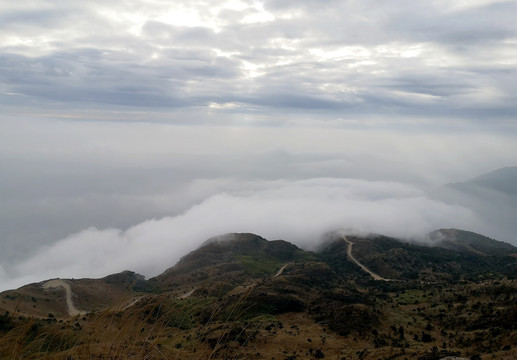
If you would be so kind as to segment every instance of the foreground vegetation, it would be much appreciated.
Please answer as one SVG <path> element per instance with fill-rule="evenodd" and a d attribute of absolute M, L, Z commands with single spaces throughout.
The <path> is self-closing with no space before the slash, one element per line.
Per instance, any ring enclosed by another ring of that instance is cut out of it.
<path fill-rule="evenodd" d="M 477 270 L 469 265 L 475 258 L 456 256 L 455 264 L 450 251 L 412 249 L 383 238 L 367 239 L 354 238 L 357 255 L 385 276 L 399 274 L 399 281 L 375 281 L 346 257 L 346 244 L 334 238 L 317 253 L 305 252 L 286 242 L 267 242 L 260 238 L 246 235 L 225 243 L 204 247 L 186 257 L 175 267 L 143 286 L 139 279 L 137 290 L 128 291 L 133 275 L 118 276 L 117 291 L 126 297 L 113 306 L 75 317 L 51 314 L 37 316 L 15 309 L 0 315 L 0 359 L 237 359 L 412 359 L 431 360 L 454 356 L 470 359 L 517 359 L 517 283 L 512 260 L 495 259 L 502 267 L 494 266 L 490 272 Z M 2 293 L 4 303 L 16 302 L 16 292 Z M 126 284 L 127 291 L 123 293 L 121 284 Z M 456 272 L 443 271 L 452 267 Z M 25 298 L 19 296 L 20 306 Z"/>

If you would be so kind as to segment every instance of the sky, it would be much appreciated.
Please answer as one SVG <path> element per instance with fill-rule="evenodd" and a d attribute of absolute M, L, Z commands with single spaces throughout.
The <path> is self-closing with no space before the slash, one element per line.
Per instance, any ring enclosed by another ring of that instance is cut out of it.
<path fill-rule="evenodd" d="M 512 229 L 484 218 L 474 206 L 431 196 L 443 184 L 461 182 L 504 166 L 517 166 L 517 1 L 486 0 L 375 1 L 371 0 L 183 1 L 140 0 L 126 1 L 27 0 L 0 4 L 0 290 L 54 277 L 99 277 L 127 269 L 154 277 L 210 237 L 229 232 L 254 232 L 270 239 L 282 238 L 307 248 L 314 246 L 325 232 L 343 228 L 416 239 L 437 228 L 458 227 L 517 244 Z M 507 219 L 516 208 L 512 204 L 505 208 Z"/>

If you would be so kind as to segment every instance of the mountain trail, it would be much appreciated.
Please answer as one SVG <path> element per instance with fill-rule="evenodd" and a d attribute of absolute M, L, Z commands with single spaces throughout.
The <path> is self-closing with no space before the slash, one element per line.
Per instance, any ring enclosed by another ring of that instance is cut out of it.
<path fill-rule="evenodd" d="M 43 284 L 43 289 L 50 289 L 57 288 L 61 287 L 65 289 L 66 295 L 66 299 L 67 309 L 70 316 L 83 315 L 88 312 L 81 310 L 77 309 L 73 303 L 72 298 L 72 292 L 71 285 L 67 281 L 59 279 L 53 279 L 55 280 L 50 280 Z"/>
<path fill-rule="evenodd" d="M 274 278 L 278 277 L 278 276 L 282 275 L 283 272 L 287 266 L 291 264 L 292 263 L 288 263 L 284 265 L 283 265 L 273 277 Z"/>
<path fill-rule="evenodd" d="M 348 245 L 347 254 L 350 259 L 359 266 L 362 270 L 366 272 L 372 276 L 374 280 L 387 281 L 396 281 L 393 279 L 389 279 L 382 277 L 369 269 L 361 263 L 354 257 L 352 253 L 352 249 L 353 243 L 349 241 L 344 235 L 342 239 L 346 241 Z"/>
<path fill-rule="evenodd" d="M 177 297 L 180 299 L 185 299 L 190 297 L 197 289 L 198 288 L 195 288 Z"/>
<path fill-rule="evenodd" d="M 139 301 L 145 297 L 146 296 L 138 296 L 132 299 L 126 304 L 120 308 L 119 309 L 121 310 L 125 310 L 131 307 L 137 303 Z"/>

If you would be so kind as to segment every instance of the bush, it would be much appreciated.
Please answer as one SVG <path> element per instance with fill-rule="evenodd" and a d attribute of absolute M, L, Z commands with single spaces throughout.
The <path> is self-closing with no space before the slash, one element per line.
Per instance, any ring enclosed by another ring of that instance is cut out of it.
<path fill-rule="evenodd" d="M 6 311 L 4 315 L 0 316 L 0 331 L 8 331 L 13 328 L 10 317 L 9 316 L 9 312 Z"/>

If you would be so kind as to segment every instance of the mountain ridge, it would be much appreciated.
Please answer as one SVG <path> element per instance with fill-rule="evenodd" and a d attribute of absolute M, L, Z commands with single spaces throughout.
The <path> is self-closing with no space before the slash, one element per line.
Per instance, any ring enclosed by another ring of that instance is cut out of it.
<path fill-rule="evenodd" d="M 515 195 L 517 192 L 517 166 L 509 166 L 507 167 L 499 168 L 471 179 L 463 182 L 456 183 L 450 184 L 453 186 L 461 184 L 469 184 L 467 185 L 482 187 L 500 192 L 502 193 Z"/>
<path fill-rule="evenodd" d="M 473 232 L 455 229 L 440 229 L 431 232 L 428 236 L 432 246 L 440 247 L 461 252 L 470 252 L 479 254 L 484 256 L 493 255 L 499 255 L 501 256 L 517 254 L 517 247 L 503 241 L 499 241 Z"/>
<path fill-rule="evenodd" d="M 433 199 L 443 202 L 452 206 L 460 206 L 470 210 L 477 221 L 472 223 L 473 231 L 490 234 L 496 238 L 517 245 L 517 223 L 515 219 L 517 215 L 517 166 L 508 166 L 510 167 L 500 168 L 465 181 L 446 184 L 433 190 L 429 191 L 428 195 Z"/>
<path fill-rule="evenodd" d="M 308 359 L 327 358 L 372 360 L 405 357 L 423 360 L 436 360 L 449 356 L 483 356 L 490 354 L 501 359 L 511 359 L 517 355 L 517 350 L 512 346 L 517 328 L 517 259 L 498 252 L 505 244 L 475 233 L 477 241 L 486 242 L 495 253 L 480 253 L 419 245 L 380 235 L 344 235 L 338 232 L 327 234 L 325 243 L 316 252 L 303 250 L 284 240 L 269 241 L 258 235 L 233 233 L 212 238 L 160 275 L 147 281 L 132 271 L 109 275 L 101 279 L 61 279 L 70 285 L 70 295 L 60 288 L 44 289 L 47 281 L 0 293 L 0 357 L 8 359 L 30 358 L 45 359 L 87 359 L 94 358 L 125 359 L 137 356 L 149 359 L 178 358 L 210 358 L 214 359 L 243 358 Z M 469 232 L 442 229 L 444 238 Z M 67 314 L 67 296 L 80 315 Z"/>
<path fill-rule="evenodd" d="M 267 240 L 261 236 L 249 233 L 230 233 L 210 238 L 198 248 L 185 255 L 174 265 L 159 275 L 147 280 L 141 275 L 128 270 L 98 279 L 63 279 L 74 286 L 75 293 L 83 294 L 78 304 L 88 311 L 111 306 L 134 293 L 149 293 L 170 292 L 179 297 L 203 287 L 207 292 L 211 286 L 214 291 L 233 288 L 257 278 L 272 276 L 286 264 L 295 268 L 297 263 L 321 263 L 346 278 L 352 276 L 368 279 L 368 275 L 352 261 L 347 253 L 351 241 L 354 245 L 354 256 L 363 264 L 383 277 L 398 280 L 413 280 L 425 275 L 425 280 L 434 280 L 458 276 L 475 276 L 490 269 L 511 275 L 517 274 L 512 258 L 517 254 L 517 248 L 510 244 L 492 239 L 476 233 L 457 229 L 438 229 L 429 234 L 430 243 L 411 243 L 382 235 L 373 234 L 366 236 L 349 235 L 345 238 L 339 233 L 330 233 L 317 251 L 305 251 L 284 240 Z M 49 279 L 38 283 L 30 284 L 2 293 L 19 292 L 23 298 L 39 296 Z M 102 302 L 97 292 L 103 291 L 109 294 Z M 53 309 L 55 313 L 66 316 L 66 312 Z M 26 309 L 30 314 L 32 309 Z M 209 286 L 208 282 L 216 285 Z"/>

